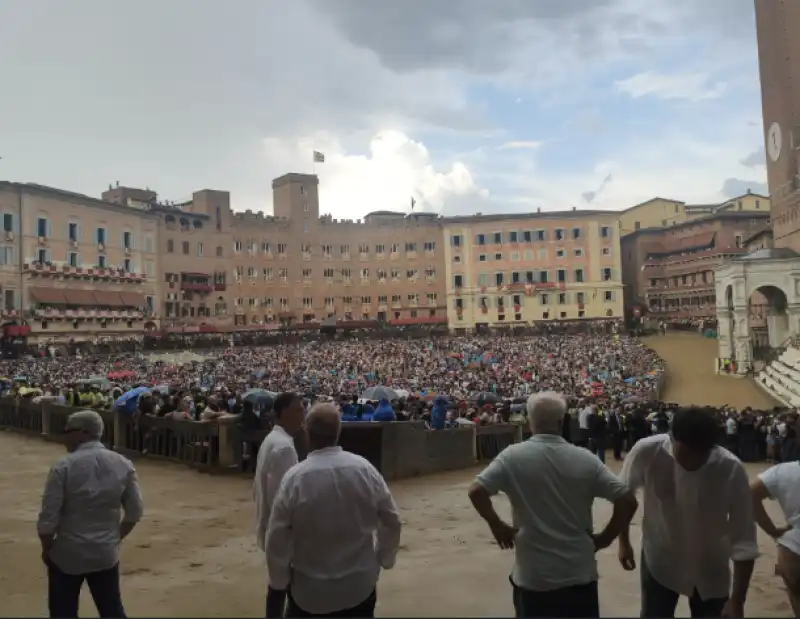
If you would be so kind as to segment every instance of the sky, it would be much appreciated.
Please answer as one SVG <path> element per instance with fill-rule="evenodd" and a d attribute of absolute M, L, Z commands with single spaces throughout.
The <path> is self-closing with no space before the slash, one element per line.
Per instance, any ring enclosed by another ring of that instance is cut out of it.
<path fill-rule="evenodd" d="M 232 208 L 271 211 L 271 179 L 290 172 L 319 174 L 321 212 L 342 218 L 359 218 L 371 211 L 418 209 L 445 215 L 583 209 L 623 209 L 656 196 L 710 204 L 748 191 L 767 193 L 753 0 L 406 0 L 390 3 L 377 0 L 72 0 L 3 0 L 0 13 L 0 179 L 44 184 L 97 196 L 111 183 L 155 189 L 162 200 L 185 201 L 198 189 L 230 190 Z M 314 149 L 325 155 L 325 163 L 313 164 Z"/>

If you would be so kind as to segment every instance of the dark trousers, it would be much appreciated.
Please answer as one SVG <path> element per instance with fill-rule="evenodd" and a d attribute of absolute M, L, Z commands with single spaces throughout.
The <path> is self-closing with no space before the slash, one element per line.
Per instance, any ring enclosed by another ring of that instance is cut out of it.
<path fill-rule="evenodd" d="M 614 435 L 613 440 L 613 451 L 615 460 L 622 460 L 622 452 L 624 448 L 625 438 L 625 433 L 619 431 Z"/>
<path fill-rule="evenodd" d="M 642 552 L 640 564 L 641 592 L 641 611 L 640 616 L 644 619 L 656 619 L 673 618 L 680 594 L 669 589 L 662 585 L 651 575 Z M 715 598 L 703 600 L 695 589 L 689 600 L 690 611 L 692 618 L 720 618 L 728 598 Z"/>
<path fill-rule="evenodd" d="M 118 564 L 109 569 L 85 574 L 75 575 L 65 573 L 50 561 L 48 565 L 48 598 L 50 618 L 69 619 L 78 617 L 80 592 L 86 580 L 100 618 L 120 618 L 126 617 L 121 598 L 119 571 Z"/>
<path fill-rule="evenodd" d="M 299 607 L 289 593 L 286 614 L 287 619 L 290 618 L 323 616 L 332 617 L 369 618 L 373 618 L 377 599 L 376 589 L 365 599 L 365 600 L 354 607 L 320 615 L 316 615 L 308 612 Z"/>
<path fill-rule="evenodd" d="M 599 458 L 601 462 L 605 463 L 606 449 L 607 445 L 605 436 L 599 436 L 593 437 L 590 441 L 590 448 L 593 453 Z"/>
<path fill-rule="evenodd" d="M 546 617 L 559 618 L 576 618 L 599 617 L 599 604 L 598 587 L 596 581 L 581 585 L 577 585 L 548 591 L 535 591 L 519 587 L 509 578 L 512 586 L 515 615 L 518 619 Z"/>

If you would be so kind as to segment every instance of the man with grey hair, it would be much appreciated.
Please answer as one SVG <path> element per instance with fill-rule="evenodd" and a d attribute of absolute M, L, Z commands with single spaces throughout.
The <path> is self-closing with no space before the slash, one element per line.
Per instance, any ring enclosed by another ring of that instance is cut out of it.
<path fill-rule="evenodd" d="M 488 524 L 498 544 L 505 549 L 515 548 L 515 562 L 510 578 L 516 617 L 598 617 L 599 609 L 595 552 L 610 545 L 619 534 L 627 528 L 637 508 L 636 498 L 602 462 L 587 450 L 569 444 L 561 436 L 566 404 L 564 397 L 554 392 L 545 392 L 530 396 L 527 402 L 528 417 L 533 435 L 530 440 L 509 447 L 501 452 L 476 479 L 469 489 L 469 496 L 475 508 Z M 596 496 L 613 502 L 613 516 L 600 534 L 593 534 L 592 505 Z M 505 523 L 494 509 L 491 497 L 499 492 L 505 493 L 511 502 L 513 525 Z"/>
<path fill-rule="evenodd" d="M 267 617 L 280 616 L 288 592 L 287 617 L 324 616 L 373 617 L 376 603 L 376 586 L 381 569 L 393 568 L 400 541 L 401 521 L 393 498 L 383 478 L 374 466 L 361 456 L 343 450 L 338 444 L 341 422 L 339 411 L 331 403 L 314 405 L 306 418 L 305 425 L 310 452 L 306 460 L 292 467 L 284 476 L 274 502 L 267 534 L 266 552 L 270 582 Z"/>
<path fill-rule="evenodd" d="M 80 592 L 84 581 L 87 582 L 100 617 L 126 617 L 120 594 L 119 560 L 119 545 L 143 516 L 143 504 L 136 472 L 130 460 L 115 452 L 105 448 L 101 441 L 104 428 L 102 417 L 92 409 L 72 413 L 67 419 L 63 439 L 69 454 L 52 466 L 46 482 L 37 526 L 42 548 L 42 559 L 47 568 L 50 617 L 65 618 L 78 616 Z"/>

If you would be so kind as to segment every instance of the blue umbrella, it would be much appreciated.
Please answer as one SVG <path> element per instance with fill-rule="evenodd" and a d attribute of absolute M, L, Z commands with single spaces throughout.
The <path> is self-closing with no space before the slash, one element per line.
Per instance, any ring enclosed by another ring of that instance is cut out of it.
<path fill-rule="evenodd" d="M 146 387 L 137 387 L 125 393 L 115 401 L 115 408 L 127 413 L 134 413 L 138 404 L 138 400 L 141 395 L 145 393 L 149 393 L 150 389 Z"/>

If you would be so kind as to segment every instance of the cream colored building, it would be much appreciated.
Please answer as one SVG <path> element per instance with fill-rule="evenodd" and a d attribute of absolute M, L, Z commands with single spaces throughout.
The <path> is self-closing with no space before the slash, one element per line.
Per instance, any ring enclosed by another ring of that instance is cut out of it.
<path fill-rule="evenodd" d="M 688 204 L 684 202 L 657 197 L 621 211 L 619 215 L 621 236 L 625 236 L 641 229 L 666 228 L 699 218 L 711 216 L 723 212 L 769 212 L 771 207 L 770 198 L 756 193 L 749 193 L 717 204 Z"/>
<path fill-rule="evenodd" d="M 444 218 L 443 225 L 446 272 L 448 322 L 452 330 L 471 329 L 481 325 L 494 328 L 554 320 L 619 318 L 623 316 L 623 291 L 621 267 L 619 213 L 611 211 L 574 211 L 505 215 L 481 215 Z"/>
<path fill-rule="evenodd" d="M 24 321 L 30 328 L 33 339 L 82 339 L 94 336 L 136 334 L 158 325 L 154 315 L 158 302 L 156 275 L 159 267 L 157 218 L 147 211 L 113 204 L 83 195 L 40 185 L 0 182 L 0 213 L 4 219 L 0 251 L 0 266 L 4 320 Z"/>

